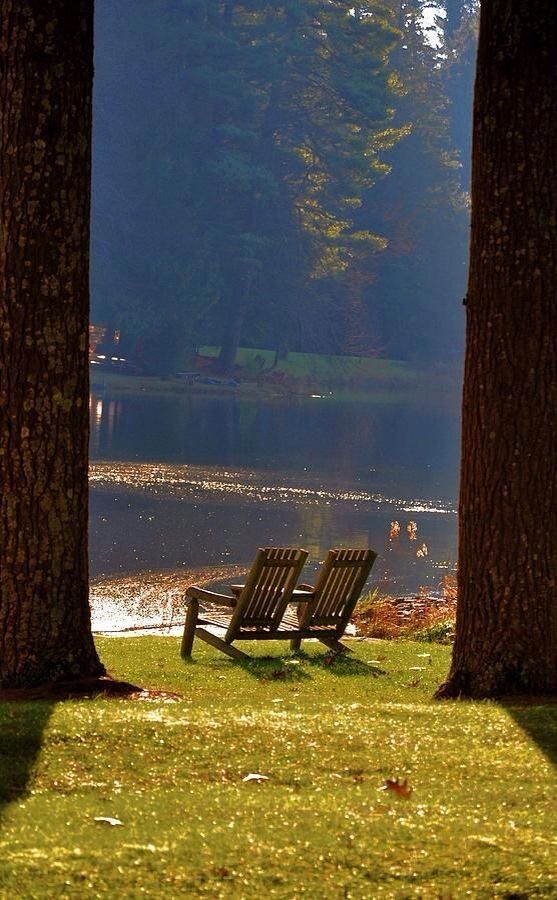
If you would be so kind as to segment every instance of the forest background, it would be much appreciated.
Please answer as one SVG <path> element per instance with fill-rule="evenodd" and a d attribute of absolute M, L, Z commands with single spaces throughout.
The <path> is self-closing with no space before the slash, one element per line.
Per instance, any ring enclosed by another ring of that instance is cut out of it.
<path fill-rule="evenodd" d="M 121 333 L 122 348 L 152 373 L 168 374 L 184 366 L 197 346 L 219 345 L 221 372 L 231 372 L 238 345 L 274 350 L 277 359 L 291 351 L 372 356 L 426 363 L 460 363 L 463 344 L 462 298 L 465 290 L 468 245 L 471 107 L 478 10 L 476 0 L 367 0 L 361 3 L 315 0 L 267 3 L 262 0 L 135 0 L 131 17 L 127 0 L 98 0 L 96 7 L 96 56 L 92 247 L 92 318 Z"/>

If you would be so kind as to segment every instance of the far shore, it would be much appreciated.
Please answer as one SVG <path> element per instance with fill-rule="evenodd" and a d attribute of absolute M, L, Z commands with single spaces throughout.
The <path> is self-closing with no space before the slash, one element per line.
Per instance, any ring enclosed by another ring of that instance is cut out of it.
<path fill-rule="evenodd" d="M 445 379 L 439 375 L 419 373 L 411 380 L 386 382 L 378 378 L 376 386 L 349 386 L 328 381 L 325 385 L 310 379 L 293 379 L 284 385 L 259 381 L 239 381 L 238 386 L 231 386 L 224 381 L 220 384 L 209 384 L 191 383 L 177 376 L 162 376 L 132 375 L 116 372 L 93 370 L 90 377 L 90 388 L 93 393 L 108 392 L 112 394 L 136 394 L 184 397 L 189 396 L 234 396 L 242 398 L 257 398 L 281 400 L 307 398 L 326 402 L 332 399 L 380 403 L 398 402 L 403 399 L 418 403 L 429 402 L 434 398 L 436 402 L 458 402 L 459 389 L 453 374 Z"/>

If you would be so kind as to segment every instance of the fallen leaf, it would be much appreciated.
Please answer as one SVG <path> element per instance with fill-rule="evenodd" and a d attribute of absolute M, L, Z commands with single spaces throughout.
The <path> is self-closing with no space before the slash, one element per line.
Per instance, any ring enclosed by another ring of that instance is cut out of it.
<path fill-rule="evenodd" d="M 386 779 L 384 783 L 377 789 L 381 791 L 391 791 L 402 797 L 409 799 L 414 789 L 408 786 L 408 780 L 401 781 L 398 779 Z"/>
<path fill-rule="evenodd" d="M 270 780 L 268 776 L 258 773 L 250 773 L 241 780 L 245 783 L 252 782 L 260 783 Z"/>
<path fill-rule="evenodd" d="M 117 818 L 111 817 L 98 816 L 93 818 L 95 822 L 110 824 L 108 825 L 112 826 L 122 826 L 123 822 Z"/>

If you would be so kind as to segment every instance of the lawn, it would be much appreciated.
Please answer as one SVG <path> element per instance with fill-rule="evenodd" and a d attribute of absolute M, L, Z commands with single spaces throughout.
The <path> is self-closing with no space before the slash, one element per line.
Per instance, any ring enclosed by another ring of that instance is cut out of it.
<path fill-rule="evenodd" d="M 100 638 L 101 654 L 112 672 L 139 684 L 181 692 L 181 700 L 100 700 L 0 705 L 0 897 L 227 897 L 244 898 L 507 897 L 557 897 L 557 706 L 435 703 L 429 698 L 447 670 L 449 649 L 441 646 L 396 642 L 353 642 L 354 658 L 332 662 L 311 644 L 306 658 L 294 662 L 282 645 L 259 645 L 255 652 L 275 655 L 249 664 L 231 662 L 209 648 L 194 646 L 195 663 L 181 661 L 176 637 Z M 411 797 L 380 789 L 387 779 L 408 779 Z M 242 780 L 251 773 L 266 775 L 267 781 Z M 109 816 L 123 824 L 94 820 Z"/>
<path fill-rule="evenodd" d="M 407 362 L 392 360 L 376 357 L 362 357 L 290 352 L 285 359 L 279 361 L 277 369 L 294 378 L 312 378 L 318 381 L 344 381 L 350 378 L 370 379 L 379 384 L 414 386 L 420 376 L 420 369 Z M 249 348 L 239 348 L 235 359 L 239 365 L 250 367 L 258 356 L 263 362 L 266 369 L 274 365 L 275 351 Z M 219 353 L 219 347 L 202 347 L 199 354 L 209 357 L 216 357 Z"/>

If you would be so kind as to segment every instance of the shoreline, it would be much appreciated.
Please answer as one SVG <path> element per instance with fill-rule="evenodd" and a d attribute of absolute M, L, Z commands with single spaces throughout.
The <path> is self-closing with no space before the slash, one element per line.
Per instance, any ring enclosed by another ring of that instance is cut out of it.
<path fill-rule="evenodd" d="M 185 609 L 184 595 L 187 588 L 193 585 L 204 587 L 217 582 L 236 579 L 247 572 L 249 566 L 231 565 L 222 565 L 187 567 L 176 569 L 149 570 L 121 575 L 100 576 L 91 580 L 89 597 L 91 610 L 92 629 L 94 634 L 119 635 L 157 632 L 172 633 L 171 629 L 183 629 L 185 618 Z"/>
<path fill-rule="evenodd" d="M 311 399 L 322 402 L 344 401 L 388 404 L 403 401 L 414 403 L 431 403 L 432 398 L 441 403 L 460 403 L 460 387 L 452 374 L 445 382 L 440 374 L 416 373 L 417 377 L 411 381 L 386 381 L 378 378 L 375 386 L 350 386 L 341 382 L 313 379 L 293 379 L 285 385 L 250 381 L 239 382 L 237 386 L 190 383 L 177 377 L 129 375 L 118 372 L 101 372 L 95 370 L 90 373 L 90 394 L 100 394 L 107 392 L 111 394 L 186 397 L 231 397 L 241 399 L 266 400 L 286 402 Z"/>
<path fill-rule="evenodd" d="M 222 591 L 221 582 L 236 581 L 247 573 L 249 565 L 226 565 L 187 567 L 180 569 L 150 571 L 97 577 L 90 582 L 90 598 L 92 630 L 95 635 L 112 636 L 154 635 L 179 636 L 184 628 L 186 609 L 184 598 L 186 589 L 193 585 L 204 587 L 217 584 Z M 404 629 L 411 622 L 425 622 L 433 611 L 436 620 L 443 611 L 453 611 L 457 596 L 434 596 L 434 592 L 430 595 L 412 593 L 403 596 L 379 595 L 376 603 L 364 603 L 355 613 L 346 633 L 348 638 L 367 639 L 392 638 L 394 633 Z M 212 609 L 211 603 L 201 605 L 202 609 Z M 380 610 L 379 616 L 373 611 L 375 607 Z"/>

